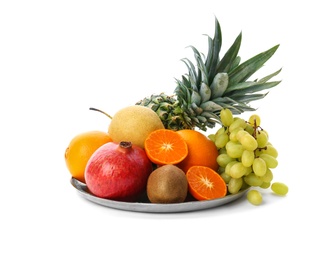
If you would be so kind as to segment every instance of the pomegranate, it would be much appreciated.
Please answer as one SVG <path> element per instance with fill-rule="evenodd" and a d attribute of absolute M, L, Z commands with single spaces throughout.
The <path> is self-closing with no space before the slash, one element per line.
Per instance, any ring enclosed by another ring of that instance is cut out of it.
<path fill-rule="evenodd" d="M 103 145 L 96 150 L 90 158 L 85 169 L 85 178 L 88 189 L 92 194 L 98 197 L 122 201 L 135 201 L 145 191 L 148 178 L 153 169 L 152 168 L 152 164 L 143 149 L 129 142 L 122 142 L 118 143 L 114 142 L 110 142 Z"/>

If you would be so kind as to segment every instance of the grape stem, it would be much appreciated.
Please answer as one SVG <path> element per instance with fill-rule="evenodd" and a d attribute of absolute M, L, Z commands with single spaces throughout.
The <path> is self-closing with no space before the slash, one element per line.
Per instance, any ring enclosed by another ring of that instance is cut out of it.
<path fill-rule="evenodd" d="M 253 135 L 255 139 L 257 139 L 256 135 L 257 125 L 255 117 L 254 119 L 254 130 Z"/>
<path fill-rule="evenodd" d="M 254 119 L 254 126 L 253 124 L 254 130 L 252 135 L 256 140 L 257 138 L 257 129 L 259 129 L 258 133 L 260 133 L 260 129 L 262 132 L 263 128 L 258 125 L 257 124 L 255 117 Z M 263 147 L 257 147 L 259 148 L 255 149 L 254 153 L 257 149 L 259 151 L 263 150 L 267 150 L 267 146 Z M 249 123 L 248 121 L 247 123 Z"/>

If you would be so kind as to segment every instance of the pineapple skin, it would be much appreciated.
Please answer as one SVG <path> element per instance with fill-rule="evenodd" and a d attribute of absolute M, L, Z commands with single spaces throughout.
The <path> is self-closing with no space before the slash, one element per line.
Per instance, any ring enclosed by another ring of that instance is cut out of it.
<path fill-rule="evenodd" d="M 154 95 L 154 94 L 149 97 L 144 98 L 144 99 L 136 103 L 136 105 L 140 105 L 148 107 L 157 113 L 163 124 L 166 129 L 175 130 L 175 131 L 183 129 L 193 129 L 191 120 L 184 112 L 181 108 L 178 100 L 173 96 L 169 96 L 163 93 L 159 95 Z"/>

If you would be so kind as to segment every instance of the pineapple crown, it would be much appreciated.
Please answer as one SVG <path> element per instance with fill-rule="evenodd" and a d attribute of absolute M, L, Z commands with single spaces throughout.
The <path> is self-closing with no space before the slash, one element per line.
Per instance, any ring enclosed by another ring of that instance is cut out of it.
<path fill-rule="evenodd" d="M 182 59 L 188 69 L 188 74 L 182 76 L 181 80 L 176 79 L 177 86 L 175 92 L 181 108 L 184 112 L 187 118 L 185 128 L 192 128 L 197 127 L 202 130 L 214 127 L 216 123 L 221 124 L 220 117 L 220 112 L 222 108 L 229 108 L 233 114 L 240 114 L 246 111 L 253 111 L 256 110 L 249 105 L 250 102 L 264 98 L 269 92 L 262 93 L 263 90 L 269 89 L 279 84 L 282 81 L 268 81 L 272 78 L 280 73 L 281 69 L 271 74 L 260 79 L 250 80 L 248 79 L 263 66 L 265 62 L 269 60 L 279 47 L 278 44 L 268 50 L 258 54 L 242 63 L 238 54 L 241 44 L 242 36 L 241 32 L 221 59 L 220 54 L 222 43 L 222 35 L 219 21 L 215 18 L 215 33 L 214 38 L 208 37 L 208 53 L 206 57 L 193 46 L 189 46 L 193 51 L 196 64 L 186 58 Z"/>

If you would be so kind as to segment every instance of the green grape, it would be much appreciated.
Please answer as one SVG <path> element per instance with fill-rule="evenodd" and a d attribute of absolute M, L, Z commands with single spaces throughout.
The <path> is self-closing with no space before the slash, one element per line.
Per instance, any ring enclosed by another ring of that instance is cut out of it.
<path fill-rule="evenodd" d="M 261 130 L 262 133 L 263 131 L 266 135 L 269 140 L 269 135 L 267 131 L 265 130 Z"/>
<path fill-rule="evenodd" d="M 272 156 L 268 154 L 263 153 L 261 154 L 260 154 L 259 158 L 263 159 L 265 162 L 267 167 L 270 168 L 276 168 L 278 166 L 278 162 L 277 159 Z"/>
<path fill-rule="evenodd" d="M 235 129 L 231 132 L 230 131 L 229 138 L 230 140 L 236 142 L 238 141 L 237 136 L 239 132 L 243 131 L 245 132 L 243 128 L 242 127 L 238 127 Z"/>
<path fill-rule="evenodd" d="M 231 194 L 235 194 L 239 192 L 239 191 L 242 187 L 243 183 L 243 179 L 241 178 L 230 178 L 228 185 L 228 190 Z"/>
<path fill-rule="evenodd" d="M 274 147 L 270 144 L 268 145 L 266 145 L 266 149 L 264 149 L 263 148 L 262 153 L 271 155 L 272 156 L 275 158 L 279 157 L 278 156 L 278 152 L 275 147 Z"/>
<path fill-rule="evenodd" d="M 264 176 L 267 170 L 267 168 L 265 160 L 259 157 L 257 158 L 255 158 L 253 162 L 252 168 L 254 173 L 256 174 L 254 175 L 260 176 Z"/>
<path fill-rule="evenodd" d="M 240 142 L 244 148 L 244 149 L 248 150 L 253 151 L 258 147 L 258 144 L 256 140 L 253 136 L 249 134 L 245 131 L 243 131 L 247 134 L 245 134 L 240 138 Z"/>
<path fill-rule="evenodd" d="M 248 132 L 242 129 L 243 130 L 238 131 L 236 135 L 237 141 L 239 141 L 239 143 L 241 139 L 244 135 L 249 134 Z"/>
<path fill-rule="evenodd" d="M 247 171 L 247 167 L 246 167 L 240 162 L 236 162 L 236 163 L 232 165 L 229 172 L 227 173 L 233 178 L 240 178 L 246 174 L 248 170 Z"/>
<path fill-rule="evenodd" d="M 222 153 L 223 154 L 219 154 L 217 158 L 217 162 L 221 168 L 222 167 L 225 168 L 229 162 L 230 163 L 232 161 L 236 160 L 235 159 L 230 157 L 228 154 Z"/>
<path fill-rule="evenodd" d="M 226 133 L 226 129 L 223 127 L 221 127 L 216 131 L 215 136 L 217 136 L 221 134 Z"/>
<path fill-rule="evenodd" d="M 246 167 L 248 167 L 252 166 L 254 159 L 255 158 L 254 153 L 253 151 L 245 150 L 244 150 L 242 154 L 241 159 L 242 164 Z"/>
<path fill-rule="evenodd" d="M 254 129 L 253 126 L 249 125 L 251 124 L 246 124 L 245 131 L 246 131 L 250 134 L 252 135 L 254 133 Z"/>
<path fill-rule="evenodd" d="M 251 173 L 253 172 L 252 169 L 252 167 L 246 167 L 247 170 L 244 176 L 246 176 Z"/>
<path fill-rule="evenodd" d="M 271 187 L 272 191 L 277 194 L 283 196 L 287 194 L 289 189 L 288 190 L 288 186 L 283 183 L 279 182 L 276 182 L 271 185 Z"/>
<path fill-rule="evenodd" d="M 225 173 L 229 175 L 230 176 L 229 172 L 230 174 L 230 168 L 236 163 L 238 162 L 236 161 L 232 161 L 228 163 L 225 168 Z"/>
<path fill-rule="evenodd" d="M 229 126 L 229 132 L 231 132 L 237 128 L 240 127 L 244 129 L 245 129 L 246 125 L 246 123 L 244 119 L 239 118 L 235 118 L 234 122 Z"/>
<path fill-rule="evenodd" d="M 243 146 L 241 144 L 237 142 L 229 141 L 226 145 L 226 150 L 228 155 L 232 158 L 239 158 L 241 157 L 244 150 Z"/>
<path fill-rule="evenodd" d="M 268 138 L 267 134 L 263 131 L 258 131 L 256 134 L 256 138 L 258 145 L 258 147 L 264 147 L 266 146 L 268 142 Z"/>
<path fill-rule="evenodd" d="M 223 108 L 220 113 L 220 117 L 221 121 L 224 126 L 230 126 L 233 122 L 234 120 L 232 112 L 227 108 Z"/>
<path fill-rule="evenodd" d="M 264 182 L 271 182 L 273 179 L 273 175 L 272 171 L 268 168 L 266 169 L 266 173 L 262 176 L 259 178 Z"/>
<path fill-rule="evenodd" d="M 250 187 L 250 185 L 249 185 L 244 181 L 244 177 L 242 178 L 243 180 L 241 190 L 244 190 Z"/>
<path fill-rule="evenodd" d="M 256 125 L 257 127 L 260 126 L 261 122 L 261 120 L 259 116 L 255 114 L 254 114 L 252 115 L 251 115 L 248 121 L 252 126 Z"/>
<path fill-rule="evenodd" d="M 257 176 L 256 176 L 253 172 L 243 177 L 243 180 L 250 186 L 258 186 L 262 185 L 263 181 Z"/>
<path fill-rule="evenodd" d="M 220 134 L 216 136 L 215 137 L 215 146 L 219 149 L 224 147 L 229 140 L 229 138 L 228 134 L 224 133 L 223 133 L 221 134 Z"/>
<path fill-rule="evenodd" d="M 258 187 L 265 189 L 269 188 L 271 184 L 270 182 L 264 182 Z"/>
<path fill-rule="evenodd" d="M 222 177 L 226 184 L 228 184 L 231 178 L 232 177 L 227 174 L 227 173 L 223 172 L 225 173 L 221 173 L 220 176 Z"/>
<path fill-rule="evenodd" d="M 261 193 L 257 190 L 250 190 L 247 194 L 247 198 L 250 203 L 254 205 L 260 205 L 262 202 L 262 197 Z"/>
<path fill-rule="evenodd" d="M 209 134 L 208 137 L 211 141 L 215 142 L 215 134 Z"/>
<path fill-rule="evenodd" d="M 263 152 L 263 149 L 261 148 L 259 148 L 254 151 L 255 157 L 259 157 Z"/>

